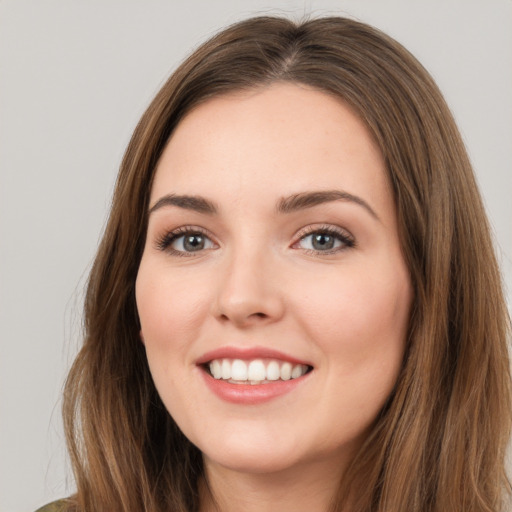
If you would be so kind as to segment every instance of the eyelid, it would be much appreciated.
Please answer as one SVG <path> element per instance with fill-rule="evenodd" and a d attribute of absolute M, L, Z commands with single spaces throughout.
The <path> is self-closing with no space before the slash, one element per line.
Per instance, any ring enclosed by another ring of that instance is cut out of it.
<path fill-rule="evenodd" d="M 317 255 L 330 255 L 347 249 L 355 247 L 356 243 L 355 237 L 347 230 L 338 226 L 329 224 L 313 224 L 305 227 L 298 231 L 294 237 L 294 241 L 291 246 L 293 248 Z M 323 251 L 307 249 L 301 249 L 298 245 L 305 237 L 317 233 L 322 233 L 334 236 L 343 242 L 343 246 L 330 250 Z"/>
<path fill-rule="evenodd" d="M 199 234 L 204 236 L 210 240 L 216 249 L 219 245 L 215 240 L 212 234 L 207 230 L 199 226 L 191 225 L 185 225 L 174 229 L 165 231 L 162 235 L 156 237 L 155 240 L 154 245 L 157 250 L 164 252 L 168 252 L 173 255 L 189 257 L 199 256 L 199 254 L 213 249 L 205 249 L 197 252 L 197 254 L 193 252 L 179 251 L 175 250 L 170 247 L 175 240 L 187 234 Z"/>
<path fill-rule="evenodd" d="M 331 255 L 355 246 L 355 239 L 349 231 L 339 226 L 328 224 L 312 224 L 301 229 L 293 236 L 294 241 L 291 245 L 291 248 L 316 255 Z M 198 256 L 206 251 L 218 248 L 219 245 L 214 236 L 206 229 L 202 227 L 194 225 L 184 225 L 171 230 L 167 230 L 161 235 L 155 238 L 154 245 L 157 250 L 179 256 L 191 257 Z M 200 250 L 196 252 L 180 251 L 170 248 L 173 241 L 187 234 L 199 234 L 205 236 L 215 247 Z M 335 237 L 342 242 L 343 246 L 328 250 L 322 251 L 314 249 L 307 249 L 298 247 L 299 243 L 306 237 L 316 233 L 321 233 L 330 235 Z"/>

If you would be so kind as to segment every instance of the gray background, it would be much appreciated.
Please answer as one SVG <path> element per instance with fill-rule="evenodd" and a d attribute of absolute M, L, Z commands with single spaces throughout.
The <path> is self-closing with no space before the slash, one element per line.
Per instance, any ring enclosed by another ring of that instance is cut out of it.
<path fill-rule="evenodd" d="M 143 110 L 173 68 L 190 51 L 219 28 L 251 14 L 278 13 L 299 18 L 304 15 L 346 14 L 378 26 L 408 47 L 433 74 L 451 106 L 468 147 L 496 235 L 498 250 L 511 301 L 512 283 L 512 94 L 512 0 L 340 0 L 336 1 L 220 0 L 215 1 L 43 0 L 0 0 L 0 471 L 0 511 L 31 511 L 49 500 L 69 494 L 74 488 L 66 461 L 60 417 L 60 396 L 63 379 L 79 343 L 83 287 L 106 217 L 116 171 L 130 135 Z"/>

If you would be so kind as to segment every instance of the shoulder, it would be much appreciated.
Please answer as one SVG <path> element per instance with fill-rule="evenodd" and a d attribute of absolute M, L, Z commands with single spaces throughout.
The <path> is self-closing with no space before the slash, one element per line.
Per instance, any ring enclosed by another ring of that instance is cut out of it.
<path fill-rule="evenodd" d="M 48 504 L 36 510 L 36 512 L 65 512 L 67 507 L 66 506 L 67 500 L 60 500 Z"/>

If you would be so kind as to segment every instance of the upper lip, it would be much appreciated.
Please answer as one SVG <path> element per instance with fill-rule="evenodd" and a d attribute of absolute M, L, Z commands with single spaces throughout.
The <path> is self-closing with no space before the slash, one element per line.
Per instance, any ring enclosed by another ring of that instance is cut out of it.
<path fill-rule="evenodd" d="M 240 359 L 244 360 L 261 359 L 275 359 L 289 362 L 295 364 L 301 364 L 311 366 L 313 366 L 308 362 L 274 349 L 263 347 L 240 347 L 226 346 L 208 352 L 199 357 L 195 364 L 202 365 L 216 359 Z"/>

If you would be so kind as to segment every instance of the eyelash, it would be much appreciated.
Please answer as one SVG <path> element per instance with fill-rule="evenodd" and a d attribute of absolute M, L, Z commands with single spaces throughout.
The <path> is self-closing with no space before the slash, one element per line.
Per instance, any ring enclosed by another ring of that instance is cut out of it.
<path fill-rule="evenodd" d="M 341 247 L 337 247 L 329 250 L 302 249 L 303 252 L 314 255 L 331 255 L 347 249 L 355 247 L 355 241 L 353 237 L 345 231 L 330 225 L 325 225 L 321 226 L 309 226 L 300 231 L 297 236 L 297 241 L 293 243 L 291 247 L 299 249 L 298 244 L 311 235 L 316 234 L 330 236 L 341 242 Z M 157 249 L 164 252 L 168 252 L 174 256 L 187 257 L 194 256 L 194 251 L 187 252 L 173 249 L 171 246 L 176 240 L 185 235 L 200 235 L 213 242 L 210 234 L 205 230 L 196 226 L 183 226 L 167 233 L 157 239 L 155 245 Z M 196 252 L 201 252 L 208 249 L 204 249 Z"/>
<path fill-rule="evenodd" d="M 312 249 L 301 249 L 308 254 L 326 256 L 331 255 L 350 248 L 354 248 L 356 244 L 352 235 L 340 228 L 329 225 L 324 225 L 322 226 L 309 226 L 302 230 L 298 235 L 298 240 L 291 247 L 295 247 L 307 237 L 316 234 L 330 236 L 341 242 L 342 246 L 323 251 Z"/>
<path fill-rule="evenodd" d="M 157 249 L 164 252 L 168 252 L 174 256 L 187 257 L 194 256 L 193 252 L 189 252 L 176 250 L 171 247 L 172 243 L 185 235 L 200 235 L 211 241 L 212 237 L 205 229 L 194 226 L 183 226 L 165 234 L 157 239 L 155 244 Z"/>

